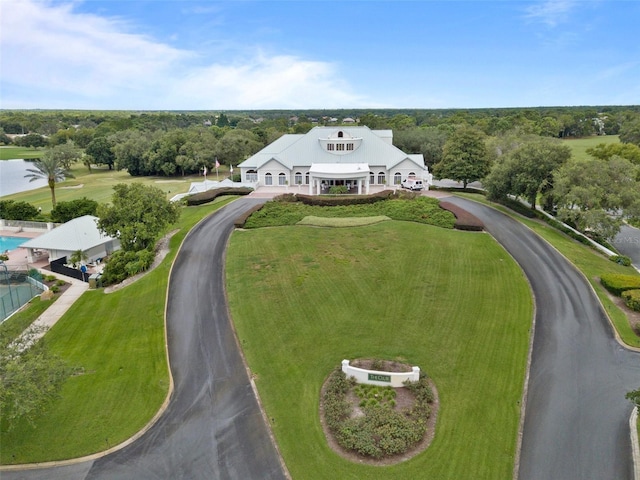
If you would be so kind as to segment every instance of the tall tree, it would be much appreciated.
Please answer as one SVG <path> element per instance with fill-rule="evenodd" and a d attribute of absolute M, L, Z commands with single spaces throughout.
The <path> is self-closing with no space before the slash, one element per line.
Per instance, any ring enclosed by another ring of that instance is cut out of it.
<path fill-rule="evenodd" d="M 113 145 L 111 141 L 105 137 L 97 137 L 90 141 L 85 150 L 85 153 L 90 156 L 94 164 L 99 165 L 107 165 L 111 171 L 115 162 L 115 155 L 112 149 Z"/>
<path fill-rule="evenodd" d="M 41 179 L 46 179 L 51 192 L 52 205 L 55 209 L 56 204 L 55 187 L 56 183 L 62 182 L 67 178 L 75 178 L 63 165 L 60 157 L 51 153 L 53 149 L 47 149 L 44 153 L 42 158 L 33 162 L 34 168 L 25 169 L 29 173 L 24 176 L 31 182 Z"/>
<path fill-rule="evenodd" d="M 624 122 L 620 128 L 620 141 L 624 143 L 631 143 L 640 146 L 640 118 L 636 118 L 635 120 Z"/>
<path fill-rule="evenodd" d="M 103 204 L 99 206 L 97 214 L 99 218 L 98 228 L 109 236 L 120 238 L 122 249 L 126 251 L 138 251 L 152 248 L 162 231 L 169 225 L 177 221 L 180 211 L 178 206 L 166 199 L 164 192 L 156 187 L 144 185 L 140 183 L 117 184 L 114 188 L 111 205 Z"/>
<path fill-rule="evenodd" d="M 539 195 L 547 192 L 553 187 L 553 172 L 567 161 L 571 156 L 571 149 L 557 140 L 542 137 L 538 137 L 534 140 L 530 140 L 499 158 L 489 174 L 483 181 L 483 185 L 488 192 L 490 198 L 497 199 L 504 198 L 508 195 L 523 196 L 530 204 L 534 209 Z"/>
<path fill-rule="evenodd" d="M 618 233 L 624 218 L 640 218 L 640 184 L 637 180 L 639 167 L 632 164 L 629 160 L 614 156 L 608 161 L 593 159 L 582 161 L 573 160 L 568 162 L 555 172 L 553 194 L 558 210 L 558 218 L 574 225 L 581 231 L 592 231 L 606 239 L 611 239 Z"/>
<path fill-rule="evenodd" d="M 489 158 L 483 133 L 471 127 L 461 126 L 452 133 L 444 144 L 442 160 L 434 166 L 433 173 L 436 178 L 441 179 L 445 178 L 462 182 L 465 189 L 469 183 L 479 180 L 489 173 L 490 167 Z"/>
<path fill-rule="evenodd" d="M 47 402 L 56 397 L 64 381 L 69 375 L 70 371 L 62 359 L 51 353 L 46 344 L 44 339 L 37 340 L 43 332 L 31 326 L 24 334 L 17 333 L 17 339 L 9 334 L 7 328 L 0 329 L 0 408 L 3 418 L 10 430 L 19 419 L 26 419 L 30 424 Z"/>

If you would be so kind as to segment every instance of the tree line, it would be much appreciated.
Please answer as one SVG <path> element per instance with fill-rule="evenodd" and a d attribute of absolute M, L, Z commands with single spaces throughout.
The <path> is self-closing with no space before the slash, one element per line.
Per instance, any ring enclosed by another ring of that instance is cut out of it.
<path fill-rule="evenodd" d="M 348 116 L 373 129 L 392 129 L 395 145 L 403 151 L 423 154 L 427 165 L 437 178 L 450 178 L 466 184 L 480 179 L 492 198 L 499 199 L 512 195 L 524 197 L 533 207 L 538 203 L 578 228 L 610 239 L 625 217 L 635 222 L 638 216 L 638 150 L 640 143 L 640 107 L 547 107 L 523 109 L 327 111 L 323 110 L 222 112 L 52 112 L 0 111 L 0 141 L 12 141 L 6 131 L 29 131 L 13 139 L 24 146 L 45 147 L 41 158 L 30 172 L 31 177 L 48 179 L 55 207 L 55 182 L 70 176 L 69 169 L 74 162 L 83 162 L 91 172 L 92 164 L 127 170 L 132 176 L 184 176 L 201 172 L 206 167 L 210 172 L 218 165 L 236 165 L 285 133 L 305 133 L 318 124 L 337 124 Z M 592 151 L 590 160 L 577 164 L 559 138 L 618 134 L 621 144 L 600 146 Z"/>

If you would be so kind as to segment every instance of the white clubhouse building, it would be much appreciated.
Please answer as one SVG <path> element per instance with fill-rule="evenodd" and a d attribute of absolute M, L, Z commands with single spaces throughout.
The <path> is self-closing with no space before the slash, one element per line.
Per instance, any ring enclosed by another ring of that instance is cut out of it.
<path fill-rule="evenodd" d="M 335 185 L 346 186 L 350 193 L 367 194 L 371 185 L 385 186 L 398 185 L 406 178 L 412 176 L 422 180 L 426 188 L 432 184 L 432 177 L 427 168 L 422 154 L 406 154 L 392 144 L 392 130 L 372 130 L 364 126 L 341 126 L 339 127 L 316 127 L 305 134 L 288 134 L 281 137 L 257 153 L 238 165 L 243 183 L 252 183 L 258 186 L 280 186 L 284 188 L 288 186 L 308 187 L 308 194 L 317 194 L 328 193 L 330 187 Z"/>

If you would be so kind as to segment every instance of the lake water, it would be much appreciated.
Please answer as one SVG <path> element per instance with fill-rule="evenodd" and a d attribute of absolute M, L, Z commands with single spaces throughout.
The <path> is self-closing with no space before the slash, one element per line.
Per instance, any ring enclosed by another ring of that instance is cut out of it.
<path fill-rule="evenodd" d="M 41 179 L 31 182 L 23 176 L 27 174 L 27 168 L 32 168 L 32 162 L 27 162 L 23 160 L 8 160 L 4 161 L 0 161 L 0 196 L 10 195 L 16 193 L 22 192 L 39 188 L 47 185 L 46 179 Z"/>

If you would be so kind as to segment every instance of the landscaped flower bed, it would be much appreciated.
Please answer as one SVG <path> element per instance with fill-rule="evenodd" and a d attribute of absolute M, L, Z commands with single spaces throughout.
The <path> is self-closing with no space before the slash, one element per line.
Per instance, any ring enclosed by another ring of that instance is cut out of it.
<path fill-rule="evenodd" d="M 407 453 L 421 451 L 417 447 L 426 436 L 435 399 L 430 380 L 423 374 L 418 382 L 407 382 L 404 387 L 395 389 L 391 387 L 362 384 L 357 384 L 354 378 L 347 378 L 342 369 L 336 369 L 329 377 L 323 390 L 321 405 L 322 419 L 331 443 L 337 444 L 345 456 L 353 455 L 354 460 L 368 459 L 388 464 L 408 458 Z"/>

